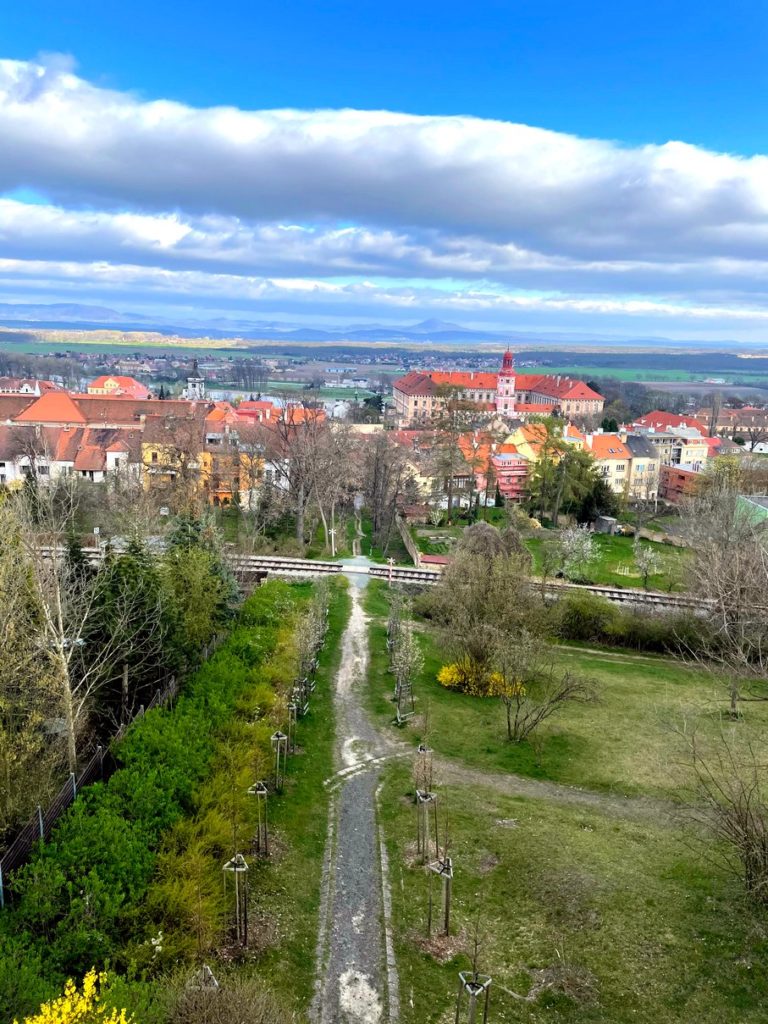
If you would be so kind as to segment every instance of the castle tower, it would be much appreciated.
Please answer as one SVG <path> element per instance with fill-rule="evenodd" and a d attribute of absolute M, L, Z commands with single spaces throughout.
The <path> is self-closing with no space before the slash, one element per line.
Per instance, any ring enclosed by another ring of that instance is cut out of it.
<path fill-rule="evenodd" d="M 508 348 L 504 356 L 502 366 L 498 375 L 496 397 L 496 410 L 502 416 L 514 413 L 515 407 L 515 399 L 516 377 L 512 352 Z"/>

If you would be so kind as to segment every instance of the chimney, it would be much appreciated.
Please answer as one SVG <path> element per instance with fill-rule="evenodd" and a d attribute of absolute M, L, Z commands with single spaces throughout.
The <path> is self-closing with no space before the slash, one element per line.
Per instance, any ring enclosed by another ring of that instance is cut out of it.
<path fill-rule="evenodd" d="M 593 446 L 593 435 L 588 433 L 585 436 L 585 447 L 591 450 Z"/>
<path fill-rule="evenodd" d="M 626 426 L 622 426 L 619 430 L 618 435 L 622 443 L 626 443 L 627 439 L 627 430 Z"/>

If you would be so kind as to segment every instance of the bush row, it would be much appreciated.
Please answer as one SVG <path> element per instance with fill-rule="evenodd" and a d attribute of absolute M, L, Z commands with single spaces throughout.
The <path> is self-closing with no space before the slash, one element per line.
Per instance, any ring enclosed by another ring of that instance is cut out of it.
<path fill-rule="evenodd" d="M 661 615 L 618 606 L 598 595 L 587 593 L 571 593 L 551 605 L 545 613 L 543 625 L 546 632 L 556 639 L 605 644 L 651 652 L 675 654 L 703 651 L 710 643 L 706 620 L 687 612 Z"/>
<path fill-rule="evenodd" d="M 196 807 L 195 794 L 208 775 L 220 735 L 247 690 L 250 694 L 250 707 L 275 700 L 271 686 L 286 668 L 269 665 L 277 650 L 287 645 L 302 590 L 271 580 L 245 602 L 237 622 L 225 643 L 190 679 L 174 709 L 157 709 L 147 714 L 130 729 L 115 752 L 120 766 L 107 782 L 91 786 L 64 815 L 52 838 L 13 879 L 14 905 L 0 916 L 0 1020 L 13 1019 L 13 1014 L 33 1009 L 59 987 L 66 976 L 81 976 L 90 966 L 112 960 L 124 965 L 126 949 L 147 924 L 145 898 L 155 872 L 162 836 Z"/>

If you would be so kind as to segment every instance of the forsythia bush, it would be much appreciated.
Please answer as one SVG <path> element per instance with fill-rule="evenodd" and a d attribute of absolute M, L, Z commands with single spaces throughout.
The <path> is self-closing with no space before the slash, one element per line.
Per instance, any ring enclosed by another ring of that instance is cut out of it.
<path fill-rule="evenodd" d="M 70 978 L 66 983 L 63 995 L 42 1005 L 37 1013 L 24 1019 L 23 1024 L 132 1024 L 132 1018 L 127 1016 L 126 1010 L 108 1009 L 101 1001 L 101 989 L 106 981 L 106 973 L 99 974 L 92 968 L 84 977 L 81 992 Z"/>
<path fill-rule="evenodd" d="M 499 673 L 486 673 L 468 660 L 447 664 L 439 670 L 437 678 L 439 683 L 446 688 L 476 696 L 491 696 L 496 695 L 503 681 Z"/>

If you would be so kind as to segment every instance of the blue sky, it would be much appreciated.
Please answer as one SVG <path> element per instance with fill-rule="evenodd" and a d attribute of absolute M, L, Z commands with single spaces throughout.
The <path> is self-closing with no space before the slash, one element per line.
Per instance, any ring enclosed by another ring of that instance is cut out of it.
<path fill-rule="evenodd" d="M 30 1 L 0 8 L 0 301 L 75 301 L 172 314 L 177 310 L 307 322 L 411 321 L 429 316 L 497 328 L 763 340 L 768 319 L 768 142 L 763 124 L 768 82 L 768 7 L 743 0 L 730 4 L 521 2 L 255 3 L 116 4 Z"/>

